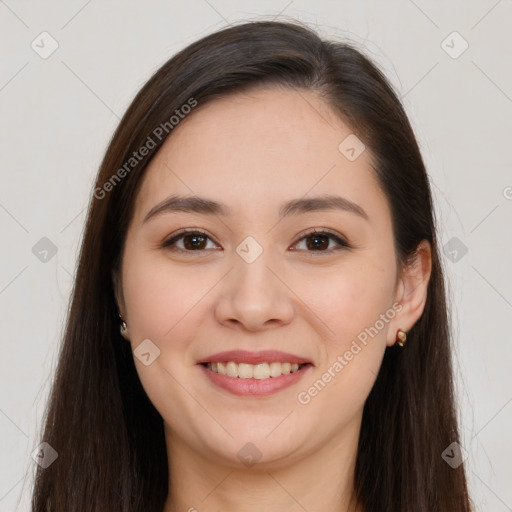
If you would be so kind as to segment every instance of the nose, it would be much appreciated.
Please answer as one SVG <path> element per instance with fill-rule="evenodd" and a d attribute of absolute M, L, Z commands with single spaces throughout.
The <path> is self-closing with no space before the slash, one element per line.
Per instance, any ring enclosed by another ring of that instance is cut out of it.
<path fill-rule="evenodd" d="M 293 294 L 287 286 L 278 271 L 274 270 L 264 256 L 265 250 L 255 262 L 248 263 L 236 255 L 234 262 L 234 269 L 226 276 L 219 294 L 219 298 L 215 308 L 215 314 L 217 321 L 227 326 L 240 328 L 250 331 L 266 330 L 289 324 L 294 314 Z"/>

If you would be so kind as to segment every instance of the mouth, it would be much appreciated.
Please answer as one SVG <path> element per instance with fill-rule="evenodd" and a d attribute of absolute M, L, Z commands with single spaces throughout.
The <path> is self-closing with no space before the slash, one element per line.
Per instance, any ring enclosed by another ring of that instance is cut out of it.
<path fill-rule="evenodd" d="M 276 393 L 296 383 L 314 367 L 313 363 L 297 356 L 274 351 L 265 351 L 254 353 L 243 351 L 230 351 L 209 356 L 206 360 L 199 361 L 198 365 L 211 384 L 235 395 L 260 397 Z"/>

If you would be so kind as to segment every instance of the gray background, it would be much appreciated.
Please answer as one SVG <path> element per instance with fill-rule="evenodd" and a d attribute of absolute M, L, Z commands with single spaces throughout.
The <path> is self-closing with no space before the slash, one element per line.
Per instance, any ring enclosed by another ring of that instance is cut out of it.
<path fill-rule="evenodd" d="M 2 160 L 0 197 L 1 247 L 0 286 L 1 335 L 0 436 L 0 512 L 28 510 L 34 463 L 32 457 L 55 364 L 92 183 L 109 138 L 134 94 L 160 65 L 179 49 L 208 33 L 244 19 L 298 18 L 316 28 L 326 37 L 347 38 L 378 62 L 401 94 L 421 147 L 434 186 L 440 239 L 447 249 L 443 257 L 450 283 L 455 338 L 457 343 L 456 368 L 463 432 L 463 447 L 467 453 L 471 490 L 478 510 L 495 512 L 512 511 L 511 463 L 512 389 L 511 383 L 512 251 L 512 179 L 511 170 L 512 80 L 511 54 L 512 0 L 444 1 L 259 1 L 193 0 L 186 2 L 84 1 L 44 2 L 0 0 L 1 63 L 0 68 L 0 152 Z M 53 43 L 58 48 L 47 57 Z"/>

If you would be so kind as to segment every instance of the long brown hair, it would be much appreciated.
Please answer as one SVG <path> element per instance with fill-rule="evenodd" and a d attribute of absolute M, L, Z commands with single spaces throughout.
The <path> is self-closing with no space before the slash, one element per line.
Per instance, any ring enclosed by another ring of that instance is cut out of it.
<path fill-rule="evenodd" d="M 449 328 L 443 274 L 437 243 L 430 186 L 417 142 L 399 99 L 378 67 L 348 43 L 322 40 L 316 33 L 299 24 L 278 22 L 249 22 L 218 31 L 188 46 L 164 64 L 140 90 L 120 122 L 103 159 L 91 199 L 66 328 L 41 439 L 55 449 L 59 456 L 46 470 L 38 466 L 32 502 L 33 512 L 123 511 L 161 512 L 168 492 L 168 468 L 162 417 L 150 402 L 138 378 L 130 348 L 120 337 L 118 313 L 113 290 L 112 272 L 117 268 L 137 192 L 147 165 L 172 130 L 178 112 L 188 112 L 183 106 L 196 104 L 196 110 L 208 102 L 245 88 L 272 85 L 317 92 L 365 143 L 374 157 L 376 175 L 391 208 L 397 261 L 405 265 L 421 241 L 428 240 L 432 248 L 432 270 L 424 313 L 409 333 L 405 349 L 388 348 L 374 386 L 365 404 L 355 471 L 355 493 L 366 512 L 469 512 L 470 507 L 463 464 L 453 469 L 440 454 L 459 437 L 454 406 Z M 139 148 L 152 146 L 144 157 Z"/>

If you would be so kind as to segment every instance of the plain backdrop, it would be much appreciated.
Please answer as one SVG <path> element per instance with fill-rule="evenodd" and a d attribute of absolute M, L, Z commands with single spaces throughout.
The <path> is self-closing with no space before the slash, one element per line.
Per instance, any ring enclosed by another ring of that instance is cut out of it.
<path fill-rule="evenodd" d="M 29 511 L 35 450 L 63 327 L 89 198 L 97 169 L 114 128 L 136 92 L 159 66 L 183 47 L 206 34 L 245 19 L 299 19 L 329 38 L 348 39 L 380 65 L 400 94 L 418 138 L 434 189 L 440 238 L 449 285 L 456 347 L 456 369 L 463 438 L 472 495 L 478 510 L 494 512 L 512 511 L 512 428 L 512 341 L 510 331 L 512 312 L 512 175 L 511 171 L 512 83 L 512 2 L 508 0 L 451 1 L 401 0 L 390 1 L 296 0 L 264 1 L 191 0 L 186 2 L 73 0 L 68 2 L 0 1 L 1 62 L 0 66 L 1 172 L 0 205 L 1 244 L 0 289 L 1 327 L 0 390 L 0 512 Z"/>

